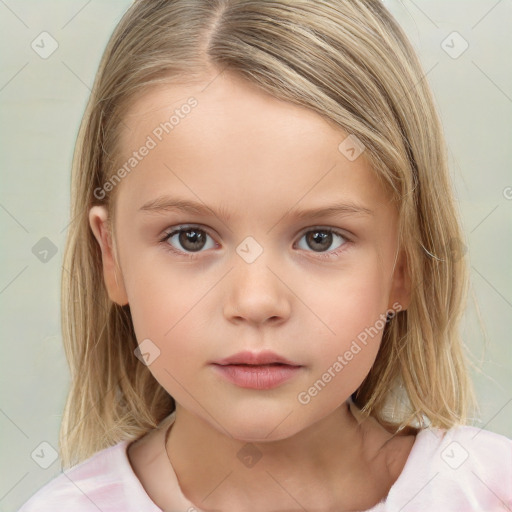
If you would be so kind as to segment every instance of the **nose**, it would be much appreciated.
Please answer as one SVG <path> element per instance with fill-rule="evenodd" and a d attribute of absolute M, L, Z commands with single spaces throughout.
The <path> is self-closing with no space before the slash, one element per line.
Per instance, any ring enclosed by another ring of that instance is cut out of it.
<path fill-rule="evenodd" d="M 284 322 L 289 317 L 291 309 L 290 299 L 292 294 L 282 278 L 262 254 L 255 262 L 248 263 L 241 259 L 235 262 L 235 267 L 229 277 L 228 290 L 225 296 L 224 313 L 225 317 L 231 322 L 239 323 L 244 322 L 254 325 L 261 325 L 267 323 L 275 324 Z"/>

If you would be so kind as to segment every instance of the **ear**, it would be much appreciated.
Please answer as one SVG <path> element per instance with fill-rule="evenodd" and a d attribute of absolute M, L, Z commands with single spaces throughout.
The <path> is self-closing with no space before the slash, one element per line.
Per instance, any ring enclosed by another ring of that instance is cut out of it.
<path fill-rule="evenodd" d="M 411 281 L 408 267 L 406 254 L 403 249 L 402 249 L 398 255 L 395 263 L 389 300 L 388 308 L 391 309 L 393 305 L 397 303 L 401 305 L 401 310 L 405 310 L 409 307 L 411 298 Z"/>
<path fill-rule="evenodd" d="M 103 272 L 105 284 L 108 292 L 109 298 L 114 302 L 122 306 L 127 304 L 128 300 L 120 267 L 117 264 L 114 254 L 111 237 L 107 227 L 108 212 L 105 206 L 93 206 L 89 212 L 89 222 L 94 235 L 100 246 L 102 254 Z"/>

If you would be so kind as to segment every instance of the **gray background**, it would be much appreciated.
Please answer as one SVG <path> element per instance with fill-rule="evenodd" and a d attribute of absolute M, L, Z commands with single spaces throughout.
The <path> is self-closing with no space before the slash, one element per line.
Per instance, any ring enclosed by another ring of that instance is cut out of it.
<path fill-rule="evenodd" d="M 69 375 L 61 343 L 59 297 L 61 262 L 69 216 L 70 163 L 77 130 L 101 55 L 111 31 L 132 1 L 126 0 L 0 0 L 0 37 L 3 49 L 0 73 L 0 102 L 2 110 L 0 168 L 3 183 L 0 194 L 0 223 L 4 248 L 1 255 L 0 298 L 2 321 L 2 343 L 0 413 L 1 442 L 0 511 L 14 511 L 37 490 L 61 471 L 58 459 L 43 470 L 30 456 L 44 441 L 56 448 L 60 421 L 69 380 Z M 386 0 L 387 5 L 405 29 L 420 56 L 439 109 L 450 150 L 450 162 L 466 237 L 465 243 L 471 264 L 472 299 L 468 301 L 463 334 L 480 370 L 473 372 L 482 413 L 473 423 L 512 438 L 512 345 L 509 332 L 512 307 L 512 221 L 511 127 L 512 123 L 512 72 L 510 67 L 512 2 L 508 0 L 449 1 L 445 0 Z M 39 36 L 46 30 L 59 44 L 55 52 L 44 59 L 31 48 L 45 37 L 45 51 L 51 48 L 49 36 Z M 485 330 L 479 327 L 479 315 Z"/>

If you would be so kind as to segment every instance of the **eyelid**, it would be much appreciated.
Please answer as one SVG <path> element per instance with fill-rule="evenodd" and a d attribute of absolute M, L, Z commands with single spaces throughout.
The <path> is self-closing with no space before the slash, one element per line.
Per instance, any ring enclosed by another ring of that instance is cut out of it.
<path fill-rule="evenodd" d="M 327 231 L 332 232 L 339 235 L 348 240 L 353 241 L 353 238 L 355 238 L 355 235 L 345 229 L 324 225 L 314 225 L 303 229 L 299 231 L 298 236 L 302 236 L 306 233 L 316 230 L 321 231 Z"/>

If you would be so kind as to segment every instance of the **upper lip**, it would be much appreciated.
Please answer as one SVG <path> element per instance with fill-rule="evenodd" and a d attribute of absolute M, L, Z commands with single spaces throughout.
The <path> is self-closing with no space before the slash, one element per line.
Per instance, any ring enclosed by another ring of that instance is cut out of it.
<path fill-rule="evenodd" d="M 220 360 L 214 361 L 214 364 L 225 365 L 241 364 L 256 365 L 267 365 L 273 363 L 278 363 L 296 366 L 302 366 L 281 356 L 271 351 L 267 350 L 265 351 L 257 352 L 245 351 L 239 352 L 226 358 Z"/>

